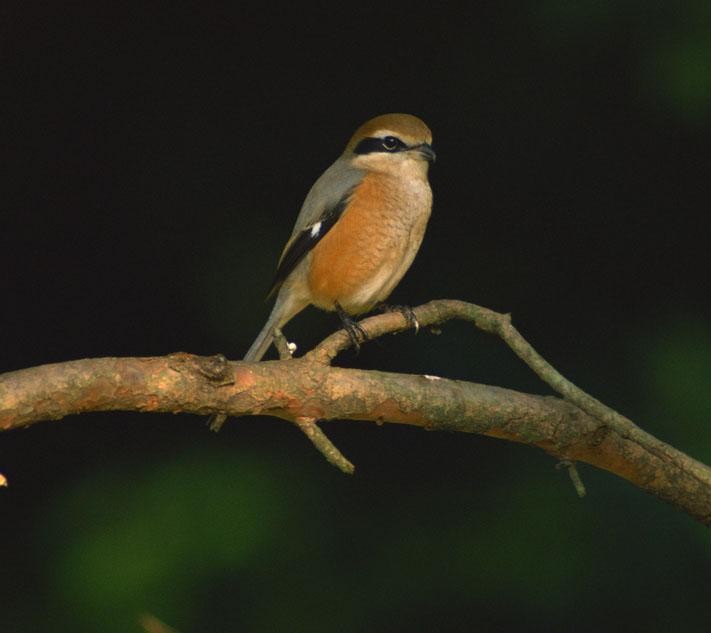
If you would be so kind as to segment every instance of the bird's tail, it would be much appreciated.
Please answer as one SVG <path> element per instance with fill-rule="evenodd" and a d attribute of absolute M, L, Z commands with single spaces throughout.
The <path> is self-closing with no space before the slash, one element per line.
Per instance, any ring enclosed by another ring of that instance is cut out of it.
<path fill-rule="evenodd" d="M 286 293 L 280 293 L 277 299 L 267 322 L 243 358 L 244 361 L 253 362 L 259 361 L 268 350 L 274 339 L 275 331 L 280 328 L 308 305 L 308 300 L 301 298 L 296 298 L 294 294 Z"/>
<path fill-rule="evenodd" d="M 244 361 L 253 362 L 259 361 L 264 355 L 269 348 L 273 341 L 274 334 L 277 326 L 275 316 L 273 311 L 264 327 L 259 334 L 256 339 L 243 358 Z"/>
<path fill-rule="evenodd" d="M 243 361 L 259 361 L 264 355 L 273 341 L 274 332 L 277 327 L 280 315 L 277 311 L 275 306 L 266 324 L 244 357 Z M 219 431 L 227 419 L 227 415 L 223 413 L 218 413 L 211 416 L 208 421 L 208 425 L 211 430 L 216 432 Z"/>

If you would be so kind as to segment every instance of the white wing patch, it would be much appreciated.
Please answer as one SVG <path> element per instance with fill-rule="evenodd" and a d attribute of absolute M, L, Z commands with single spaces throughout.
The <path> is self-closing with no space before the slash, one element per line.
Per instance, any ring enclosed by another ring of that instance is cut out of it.
<path fill-rule="evenodd" d="M 320 221 L 311 226 L 310 235 L 311 238 L 314 238 L 318 236 L 320 232 L 322 226 L 322 222 Z"/>

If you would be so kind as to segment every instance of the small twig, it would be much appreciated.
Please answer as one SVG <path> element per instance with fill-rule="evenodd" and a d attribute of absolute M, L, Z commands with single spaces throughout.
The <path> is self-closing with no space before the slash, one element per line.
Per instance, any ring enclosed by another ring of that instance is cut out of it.
<path fill-rule="evenodd" d="M 473 304 L 456 300 L 435 300 L 413 309 L 414 316 L 422 327 L 438 325 L 455 318 L 473 322 L 482 331 L 496 335 L 503 340 L 520 359 L 554 390 L 570 402 L 616 431 L 621 437 L 633 440 L 667 461 L 674 461 L 674 456 L 667 445 L 638 427 L 630 420 L 585 392 L 563 376 L 530 345 L 512 324 L 510 315 L 501 313 Z M 367 340 L 371 340 L 383 334 L 399 332 L 410 327 L 403 313 L 390 312 L 381 315 L 364 319 L 358 323 L 367 334 Z M 350 341 L 344 331 L 338 331 L 325 339 L 304 357 L 328 365 L 338 353 L 350 346 Z M 705 466 L 689 462 L 690 473 L 704 486 L 708 476 Z"/>
<path fill-rule="evenodd" d="M 676 458 L 670 451 L 670 447 L 650 434 L 642 430 L 629 419 L 585 392 L 563 376 L 530 345 L 512 324 L 510 315 L 498 313 L 482 307 L 457 301 L 446 301 L 445 304 L 461 304 L 456 311 L 462 310 L 465 314 L 469 314 L 479 329 L 498 335 L 512 350 L 524 362 L 550 387 L 570 402 L 616 431 L 621 437 L 631 439 L 667 461 L 672 461 Z M 700 483 L 704 484 L 708 476 L 705 466 L 689 463 L 690 472 Z"/>
<path fill-rule="evenodd" d="M 324 455 L 328 462 L 335 466 L 343 472 L 347 474 L 353 474 L 355 469 L 354 465 L 350 462 L 330 440 L 320 428 L 317 424 L 318 420 L 310 417 L 297 417 L 294 421 L 297 426 L 306 436 L 320 452 Z M 274 344 L 278 351 L 281 360 L 291 360 L 296 349 L 296 344 L 288 341 L 281 330 L 276 329 L 274 336 Z"/>
<path fill-rule="evenodd" d="M 309 439 L 313 443 L 317 450 L 323 454 L 327 461 L 338 468 L 343 472 L 347 474 L 353 474 L 355 470 L 354 466 L 338 449 L 323 432 L 317 424 L 316 418 L 304 417 L 296 417 L 295 422 L 298 427 Z"/>
<path fill-rule="evenodd" d="M 557 469 L 566 468 L 567 471 L 575 489 L 578 497 L 582 498 L 586 496 L 586 489 L 578 472 L 575 462 L 570 460 L 561 460 L 556 466 Z"/>
<path fill-rule="evenodd" d="M 228 416 L 225 414 L 215 414 L 209 418 L 207 423 L 210 430 L 214 432 L 219 432 L 226 421 Z"/>
<path fill-rule="evenodd" d="M 360 320 L 357 325 L 365 335 L 364 342 L 368 342 L 384 334 L 390 333 L 395 334 L 411 327 L 402 313 L 397 311 L 393 311 Z M 303 355 L 305 359 L 328 365 L 339 353 L 351 347 L 353 342 L 345 329 L 341 329 L 330 335 L 310 351 Z M 418 318 L 418 322 L 423 325 L 422 321 Z M 418 314 L 416 308 L 414 314 Z"/>
<path fill-rule="evenodd" d="M 115 358 L 83 359 L 0 374 L 0 431 L 85 412 L 115 410 L 207 414 L 216 410 L 223 415 L 272 415 L 293 422 L 299 417 L 298 426 L 330 461 L 349 473 L 353 467 L 316 426 L 316 419 L 362 420 L 409 424 L 430 429 L 478 433 L 537 446 L 560 459 L 588 463 L 614 473 L 682 509 L 705 524 L 711 526 L 711 468 L 645 432 L 574 386 L 542 359 L 511 325 L 509 316 L 461 301 L 439 300 L 414 309 L 419 325 L 428 329 L 455 318 L 472 322 L 482 330 L 499 335 L 542 379 L 567 400 L 520 393 L 497 387 L 412 375 L 331 367 L 330 360 L 352 343 L 344 331 L 335 332 L 300 360 L 262 363 L 227 362 L 221 357 L 204 358 L 182 353 L 156 358 Z M 409 328 L 401 313 L 388 313 L 360 321 L 369 339 Z"/>
<path fill-rule="evenodd" d="M 512 324 L 510 315 L 498 313 L 470 304 L 471 310 L 475 309 L 478 314 L 474 315 L 474 323 L 482 330 L 495 334 L 505 342 L 517 356 L 527 364 L 542 380 L 563 397 L 591 415 L 608 424 L 624 437 L 629 437 L 629 433 L 633 433 L 638 427 L 631 421 L 585 392 L 563 376 L 532 347 Z"/>
<path fill-rule="evenodd" d="M 415 317 L 422 327 L 441 324 L 452 319 L 459 319 L 473 322 L 480 330 L 496 335 L 548 385 L 567 400 L 613 429 L 623 437 L 631 439 L 647 447 L 666 459 L 674 459 L 667 445 L 639 428 L 630 420 L 588 394 L 564 377 L 529 344 L 512 324 L 510 315 L 497 312 L 474 304 L 456 300 L 435 300 L 413 309 Z M 410 327 L 406 319 L 400 312 L 390 312 L 359 321 L 369 341 L 383 334 L 400 332 Z M 325 339 L 304 357 L 327 365 L 341 351 L 350 347 L 350 341 L 344 331 L 338 331 Z M 705 482 L 707 474 L 703 468 L 691 465 L 693 475 L 701 482 Z"/>
<path fill-rule="evenodd" d="M 274 335 L 274 344 L 279 354 L 280 360 L 288 360 L 293 358 L 293 355 L 296 350 L 296 344 L 288 341 L 280 329 L 276 329 Z"/>
<path fill-rule="evenodd" d="M 167 625 L 151 614 L 143 614 L 139 617 L 138 621 L 141 627 L 148 633 L 178 633 L 177 630 Z"/>

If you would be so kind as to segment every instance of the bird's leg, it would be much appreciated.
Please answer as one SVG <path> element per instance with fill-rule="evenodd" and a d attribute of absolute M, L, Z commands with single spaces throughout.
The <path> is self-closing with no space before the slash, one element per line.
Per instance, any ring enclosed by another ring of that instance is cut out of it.
<path fill-rule="evenodd" d="M 366 332 L 358 322 L 351 318 L 351 316 L 336 302 L 336 311 L 342 323 L 343 327 L 346 331 L 357 353 L 360 349 L 360 344 L 368 339 Z"/>
<path fill-rule="evenodd" d="M 383 303 L 378 307 L 384 312 L 400 312 L 406 320 L 409 326 L 415 330 L 416 335 L 419 331 L 420 325 L 412 308 L 406 305 L 392 305 Z"/>

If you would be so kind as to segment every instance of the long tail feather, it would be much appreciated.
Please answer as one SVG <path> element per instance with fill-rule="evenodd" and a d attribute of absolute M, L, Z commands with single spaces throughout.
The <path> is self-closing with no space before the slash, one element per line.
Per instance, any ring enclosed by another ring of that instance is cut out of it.
<path fill-rule="evenodd" d="M 275 320 L 272 314 L 264 327 L 257 337 L 256 339 L 243 358 L 244 361 L 255 362 L 261 360 L 261 359 L 269 348 L 273 341 L 274 332 L 276 327 Z"/>
<path fill-rule="evenodd" d="M 293 294 L 280 292 L 267 322 L 242 360 L 255 362 L 260 360 L 268 350 L 273 341 L 275 331 L 279 328 L 283 327 L 287 322 L 308 305 L 308 300 L 296 298 Z"/>

